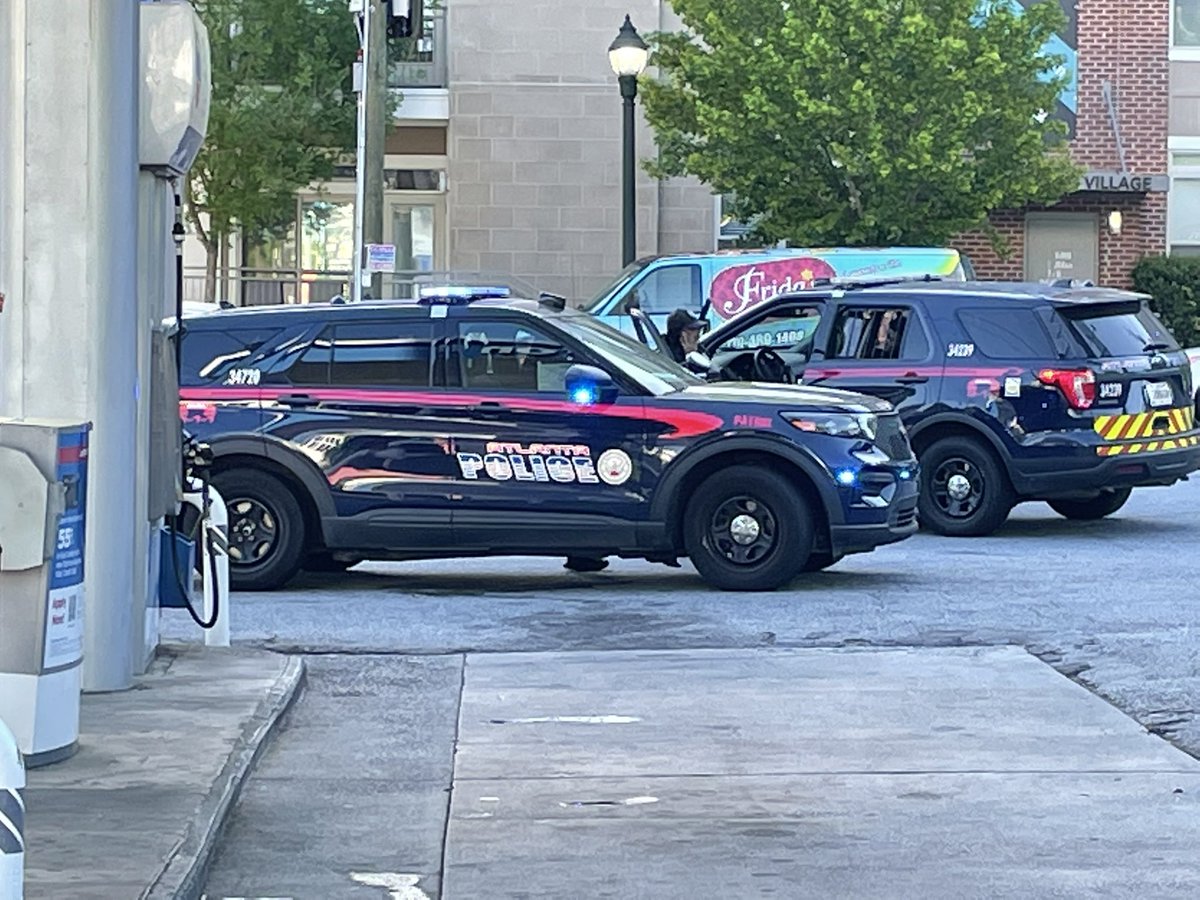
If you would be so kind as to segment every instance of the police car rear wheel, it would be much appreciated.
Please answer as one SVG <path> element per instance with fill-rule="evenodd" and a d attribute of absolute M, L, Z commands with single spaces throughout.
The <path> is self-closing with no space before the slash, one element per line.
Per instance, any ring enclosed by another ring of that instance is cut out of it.
<path fill-rule="evenodd" d="M 921 526 L 935 533 L 948 536 L 983 536 L 991 534 L 1006 520 L 1016 500 L 1007 477 L 995 455 L 978 441 L 968 437 L 948 437 L 934 442 L 921 456 L 921 488 L 919 500 L 919 518 Z"/>
<path fill-rule="evenodd" d="M 763 468 L 752 466 L 735 466 L 710 475 L 696 490 L 685 512 L 684 539 L 686 549 L 693 563 L 706 582 L 722 590 L 753 591 L 774 590 L 787 584 L 800 574 L 812 554 L 814 530 L 810 512 L 801 493 L 783 478 Z"/>
<path fill-rule="evenodd" d="M 229 518 L 230 576 L 231 588 L 238 591 L 273 590 L 284 586 L 300 569 L 305 541 L 303 514 L 298 502 L 287 486 L 277 478 L 265 472 L 246 469 L 235 469 L 215 474 L 212 481 L 227 505 Z"/>
<path fill-rule="evenodd" d="M 1131 487 L 1122 489 L 1105 490 L 1098 493 L 1095 497 L 1082 500 L 1061 500 L 1049 501 L 1049 505 L 1058 513 L 1068 519 L 1084 521 L 1101 519 L 1119 510 L 1128 500 L 1132 492 Z"/>

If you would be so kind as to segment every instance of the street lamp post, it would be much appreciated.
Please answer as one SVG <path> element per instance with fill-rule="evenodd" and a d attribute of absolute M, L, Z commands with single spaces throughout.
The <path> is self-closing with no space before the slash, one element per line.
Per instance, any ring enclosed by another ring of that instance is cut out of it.
<path fill-rule="evenodd" d="M 631 22 L 630 16 L 626 15 L 617 37 L 609 47 L 609 59 L 612 69 L 617 76 L 623 101 L 623 165 L 622 169 L 623 193 L 622 266 L 626 266 L 633 262 L 636 256 L 636 190 L 634 129 L 635 125 L 634 104 L 637 93 L 637 78 L 645 70 L 650 50 Z"/>

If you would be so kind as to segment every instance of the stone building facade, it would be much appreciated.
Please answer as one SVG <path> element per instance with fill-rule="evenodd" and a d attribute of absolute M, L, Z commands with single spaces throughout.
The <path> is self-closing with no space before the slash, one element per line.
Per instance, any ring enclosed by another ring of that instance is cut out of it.
<path fill-rule="evenodd" d="M 449 0 L 447 10 L 451 49 L 449 58 L 448 185 L 449 262 L 456 268 L 511 273 L 544 288 L 578 299 L 589 297 L 621 269 L 621 201 L 622 107 L 615 77 L 608 64 L 607 49 L 627 12 L 643 34 L 677 26 L 666 3 L 655 0 L 595 0 L 543 6 L 509 0 Z M 715 249 L 717 205 L 709 189 L 690 181 L 657 182 L 639 170 L 637 194 L 638 255 Z M 639 158 L 654 154 L 653 138 L 640 116 L 636 137 Z"/>

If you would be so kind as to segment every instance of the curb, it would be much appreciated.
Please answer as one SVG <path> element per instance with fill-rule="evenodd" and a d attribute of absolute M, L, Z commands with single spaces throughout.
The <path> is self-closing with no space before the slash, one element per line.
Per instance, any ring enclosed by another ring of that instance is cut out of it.
<path fill-rule="evenodd" d="M 215 781 L 201 803 L 184 839 L 176 846 L 151 884 L 142 892 L 140 900 L 199 900 L 209 865 L 228 816 L 238 799 L 246 779 L 255 766 L 268 740 L 284 715 L 295 702 L 305 681 L 305 666 L 301 657 L 288 657 L 284 670 L 243 728 L 242 733 Z"/>

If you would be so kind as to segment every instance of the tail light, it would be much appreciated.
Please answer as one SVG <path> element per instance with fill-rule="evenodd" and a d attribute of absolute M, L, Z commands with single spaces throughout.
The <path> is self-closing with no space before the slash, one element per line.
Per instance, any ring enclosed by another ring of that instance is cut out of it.
<path fill-rule="evenodd" d="M 1089 409 L 1095 400 L 1096 390 L 1096 375 L 1090 370 L 1065 370 L 1045 369 L 1038 372 L 1037 377 L 1042 383 L 1059 389 L 1073 409 Z"/>

